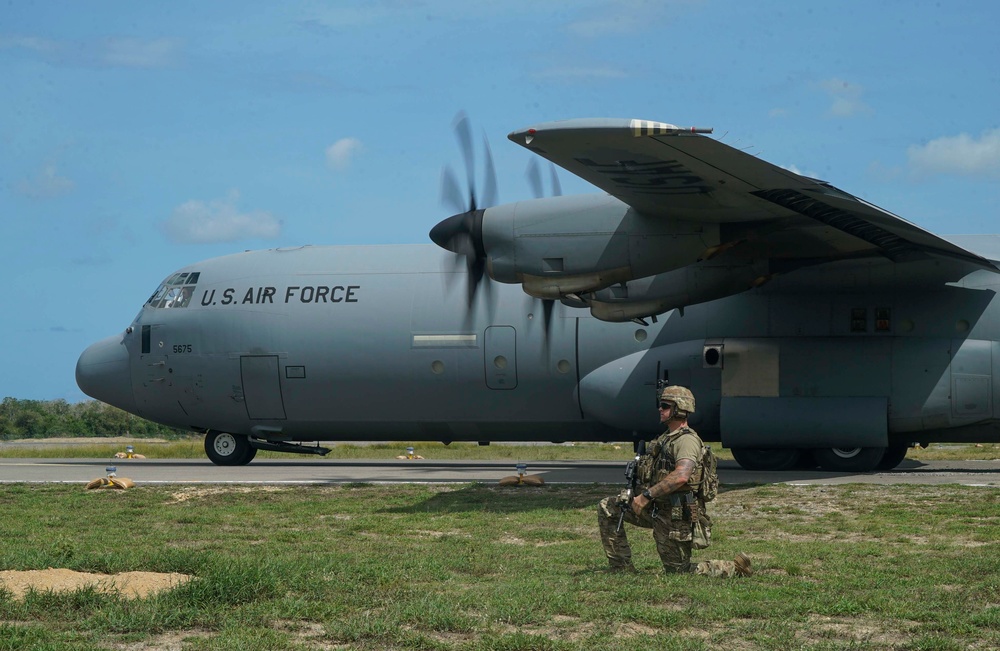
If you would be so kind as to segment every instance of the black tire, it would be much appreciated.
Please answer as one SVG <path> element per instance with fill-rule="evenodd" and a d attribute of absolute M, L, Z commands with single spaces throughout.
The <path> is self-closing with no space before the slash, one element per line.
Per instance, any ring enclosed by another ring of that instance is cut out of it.
<path fill-rule="evenodd" d="M 858 447 L 856 448 L 823 448 L 813 450 L 813 456 L 822 470 L 833 472 L 871 472 L 878 466 L 885 454 L 887 448 L 879 447 Z"/>
<path fill-rule="evenodd" d="M 248 444 L 245 452 L 243 457 L 238 465 L 246 465 L 250 463 L 255 457 L 257 453 L 257 449 Z"/>
<path fill-rule="evenodd" d="M 795 449 L 765 449 L 743 448 L 732 448 L 731 452 L 734 458 L 740 466 L 747 470 L 762 471 L 781 471 L 793 469 L 799 464 L 801 457 L 801 450 Z"/>
<path fill-rule="evenodd" d="M 205 438 L 205 451 L 209 459 L 216 465 L 227 466 L 246 465 L 256 456 L 256 449 L 251 446 L 247 437 L 242 435 L 236 435 L 224 432 L 209 432 Z"/>
<path fill-rule="evenodd" d="M 877 470 L 891 470 L 898 466 L 905 458 L 911 446 L 907 443 L 893 443 L 887 448 L 883 457 L 876 467 Z"/>

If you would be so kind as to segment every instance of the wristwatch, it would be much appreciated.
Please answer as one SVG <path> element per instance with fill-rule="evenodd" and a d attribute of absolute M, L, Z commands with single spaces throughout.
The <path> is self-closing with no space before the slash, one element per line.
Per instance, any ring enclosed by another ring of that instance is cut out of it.
<path fill-rule="evenodd" d="M 648 500 L 652 500 L 653 499 L 648 489 L 645 489 L 641 494 L 642 496 Z"/>

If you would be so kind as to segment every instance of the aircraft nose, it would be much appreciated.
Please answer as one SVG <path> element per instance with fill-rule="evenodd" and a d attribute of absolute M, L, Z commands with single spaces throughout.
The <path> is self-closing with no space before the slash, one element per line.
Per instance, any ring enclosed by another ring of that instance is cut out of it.
<path fill-rule="evenodd" d="M 136 413 L 136 405 L 132 389 L 128 352 L 121 335 L 116 335 L 102 340 L 89 346 L 80 356 L 76 369 L 76 381 L 81 390 L 91 397 L 129 412 Z"/>

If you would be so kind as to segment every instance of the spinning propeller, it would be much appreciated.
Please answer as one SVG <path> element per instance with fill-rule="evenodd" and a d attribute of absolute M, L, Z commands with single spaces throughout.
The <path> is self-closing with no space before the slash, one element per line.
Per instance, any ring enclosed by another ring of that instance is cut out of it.
<path fill-rule="evenodd" d="M 529 162 L 526 172 L 526 176 L 535 198 L 544 198 L 543 182 L 542 175 L 537 158 L 532 157 Z M 549 162 L 550 177 L 550 181 L 552 189 L 552 196 L 561 196 L 562 192 L 555 166 Z"/>
<path fill-rule="evenodd" d="M 475 160 L 470 121 L 464 112 L 459 112 L 452 124 L 463 155 L 467 179 L 467 199 L 450 167 L 446 166 L 442 173 L 442 201 L 458 212 L 442 221 L 432 228 L 429 235 L 432 241 L 443 248 L 464 257 L 468 273 L 467 297 L 468 307 L 471 311 L 478 288 L 482 284 L 488 292 L 488 279 L 485 275 L 486 256 L 482 236 L 482 220 L 485 209 L 495 205 L 497 198 L 496 174 L 488 142 L 484 135 L 484 180 L 481 198 L 477 200 L 475 177 Z"/>
<path fill-rule="evenodd" d="M 463 110 L 456 115 L 452 125 L 462 153 L 466 174 L 465 192 L 450 166 L 445 166 L 442 172 L 442 202 L 456 212 L 433 227 L 428 235 L 435 244 L 464 258 L 467 271 L 467 318 L 471 319 L 477 293 L 481 285 L 485 293 L 489 292 L 490 284 L 486 269 L 486 253 L 483 241 L 482 227 L 485 210 L 495 205 L 497 200 L 497 177 L 488 141 L 483 137 L 483 176 L 482 193 L 477 195 L 475 154 L 470 120 Z M 531 158 L 526 175 L 535 199 L 544 197 L 542 172 L 537 159 Z M 542 299 L 544 345 L 547 352 L 550 327 L 554 308 L 554 299 Z M 561 187 L 554 164 L 549 163 L 552 196 L 562 196 Z"/>

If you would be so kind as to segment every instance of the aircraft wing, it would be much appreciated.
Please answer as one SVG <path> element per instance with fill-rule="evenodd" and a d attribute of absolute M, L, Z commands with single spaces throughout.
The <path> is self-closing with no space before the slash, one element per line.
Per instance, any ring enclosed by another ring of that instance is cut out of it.
<path fill-rule="evenodd" d="M 769 255 L 778 258 L 810 257 L 832 259 L 878 254 L 899 262 L 936 254 L 958 259 L 997 272 L 992 262 L 878 207 L 823 182 L 783 169 L 713 138 L 668 124 L 634 119 L 575 119 L 541 124 L 509 134 L 508 138 L 602 189 L 645 215 L 718 223 L 732 233 L 770 240 Z"/>

